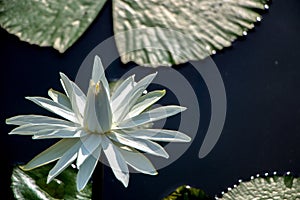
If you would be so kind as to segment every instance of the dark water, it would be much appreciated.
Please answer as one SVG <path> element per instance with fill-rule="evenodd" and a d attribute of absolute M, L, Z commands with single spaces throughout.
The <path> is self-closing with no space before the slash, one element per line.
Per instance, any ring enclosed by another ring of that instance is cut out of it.
<path fill-rule="evenodd" d="M 103 188 L 105 200 L 126 199 L 140 199 L 153 200 L 162 198 L 179 185 L 186 184 L 204 189 L 209 194 L 213 196 L 236 183 L 239 178 L 246 179 L 255 174 L 276 171 L 282 174 L 288 171 L 295 175 L 300 175 L 300 67 L 299 59 L 300 55 L 300 2 L 296 0 L 278 0 L 271 3 L 269 11 L 264 15 L 261 23 L 243 39 L 234 42 L 233 46 L 213 56 L 223 78 L 227 94 L 228 105 L 225 126 L 219 141 L 211 153 L 203 159 L 198 159 L 198 152 L 208 126 L 210 117 L 210 103 L 208 91 L 201 76 L 196 76 L 189 64 L 183 65 L 176 69 L 188 78 L 196 91 L 201 111 L 201 119 L 197 136 L 186 153 L 172 165 L 160 170 L 158 176 L 150 176 L 139 174 L 131 174 L 129 187 L 125 189 L 114 177 L 110 169 L 105 167 Z M 100 15 L 79 41 L 63 55 L 50 48 L 42 48 L 19 41 L 17 37 L 7 34 L 4 30 L 0 29 L 1 85 L 1 146 L 1 166 L 6 169 L 1 174 L 1 194 L 11 200 L 10 183 L 11 168 L 13 164 L 26 162 L 55 141 L 44 140 L 34 141 L 29 137 L 15 136 L 7 136 L 8 131 L 12 128 L 4 124 L 5 118 L 20 114 L 29 114 L 33 113 L 50 114 L 24 99 L 25 96 L 46 96 L 49 88 L 60 89 L 58 72 L 62 71 L 74 80 L 78 68 L 85 57 L 96 45 L 112 35 L 111 1 L 104 8 Z M 118 78 L 135 64 L 122 65 L 120 60 L 116 60 L 108 72 L 108 77 L 111 79 Z M 169 94 L 163 102 L 174 101 L 173 96 Z M 97 185 L 100 183 L 96 181 L 95 193 L 97 197 Z M 115 52 L 115 46 L 110 50 Z"/>

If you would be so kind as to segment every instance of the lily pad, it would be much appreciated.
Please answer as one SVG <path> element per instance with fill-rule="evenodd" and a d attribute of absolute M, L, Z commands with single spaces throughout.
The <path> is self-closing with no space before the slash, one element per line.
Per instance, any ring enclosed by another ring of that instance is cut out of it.
<path fill-rule="evenodd" d="M 133 61 L 141 65 L 154 67 L 163 65 L 169 66 L 186 62 L 190 60 L 200 60 L 226 47 L 231 46 L 232 42 L 239 36 L 245 35 L 249 29 L 253 29 L 255 21 L 260 21 L 261 17 L 258 11 L 268 8 L 266 4 L 268 0 L 167 0 L 163 1 L 157 0 L 140 1 L 136 0 L 113 0 L 113 16 L 115 37 L 117 46 L 120 53 L 122 62 L 126 63 L 130 61 Z M 0 25 L 10 33 L 17 35 L 21 40 L 42 46 L 52 46 L 63 54 L 84 32 L 93 21 L 107 0 L 71 0 L 67 1 L 61 0 L 0 0 Z"/>
<path fill-rule="evenodd" d="M 274 176 L 272 177 L 268 177 L 254 178 L 252 177 L 250 181 L 245 182 L 241 182 L 238 186 L 233 188 L 234 189 L 229 188 L 228 192 L 224 194 L 222 198 L 218 199 L 227 200 L 244 200 L 263 199 L 294 200 L 300 199 L 300 178 L 295 178 L 291 176 Z"/>
<path fill-rule="evenodd" d="M 0 26 L 7 30 L 10 33 L 17 35 L 21 40 L 41 46 L 52 46 L 60 52 L 64 52 L 80 37 L 93 21 L 107 0 L 29 0 L 0 0 Z"/>
<path fill-rule="evenodd" d="M 254 28 L 254 23 L 262 19 L 258 11 L 268 8 L 266 4 L 268 0 L 173 0 L 149 0 L 145 1 L 133 0 L 113 0 L 113 10 L 114 30 L 116 37 L 116 43 L 121 56 L 121 60 L 125 63 L 133 61 L 140 65 L 149 66 L 169 66 L 176 64 L 184 63 L 190 60 L 201 60 L 225 47 L 229 47 L 236 38 L 246 34 L 248 30 Z"/>
<path fill-rule="evenodd" d="M 165 200 L 210 200 L 213 198 L 208 197 L 205 193 L 205 192 L 200 189 L 194 188 L 191 187 L 187 185 L 184 185 L 177 188 L 177 189 L 168 196 L 162 199 Z"/>
<path fill-rule="evenodd" d="M 85 200 L 90 200 L 92 197 L 92 186 L 90 182 L 83 191 L 78 192 L 76 188 L 76 170 L 70 167 L 63 172 L 56 178 L 48 184 L 46 184 L 48 172 L 54 165 L 47 165 L 28 171 L 24 171 L 17 167 L 13 168 L 12 179 L 12 183 L 11 187 L 13 191 L 14 195 L 16 199 L 44 200 L 55 200 L 59 199 L 70 200 L 76 199 Z"/>

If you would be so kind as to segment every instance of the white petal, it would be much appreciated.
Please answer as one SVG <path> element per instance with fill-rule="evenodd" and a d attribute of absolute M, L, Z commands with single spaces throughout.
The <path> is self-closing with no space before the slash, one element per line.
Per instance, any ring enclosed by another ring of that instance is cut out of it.
<path fill-rule="evenodd" d="M 72 110 L 72 106 L 69 98 L 64 94 L 59 92 L 52 89 L 51 88 L 48 92 L 49 97 L 55 102 L 60 104 L 70 109 L 71 110 Z"/>
<path fill-rule="evenodd" d="M 156 170 L 150 161 L 141 153 L 133 149 L 130 149 L 130 151 L 119 148 L 120 151 L 127 163 L 129 165 L 136 170 L 145 174 L 153 175 L 157 175 L 158 174 Z"/>
<path fill-rule="evenodd" d="M 77 160 L 77 167 L 79 167 L 85 160 L 86 159 L 95 151 L 95 149 L 99 148 L 99 146 L 102 140 L 100 136 L 100 134 L 90 133 L 87 137 L 80 139 L 82 140 L 82 144 L 80 148 L 79 148 Z"/>
<path fill-rule="evenodd" d="M 140 129 L 142 130 L 126 131 L 126 132 L 129 136 L 142 139 L 158 141 L 169 142 L 190 142 L 191 140 L 192 139 L 188 136 L 178 131 L 162 129 Z"/>
<path fill-rule="evenodd" d="M 115 132 L 112 133 L 108 136 L 113 140 L 121 144 L 132 147 L 139 150 L 146 152 L 150 154 L 162 157 L 167 158 L 169 157 L 168 153 L 165 151 L 163 147 L 156 143 L 149 140 L 145 140 L 136 138 L 132 138 L 128 135 Z"/>
<path fill-rule="evenodd" d="M 50 147 L 41 153 L 36 156 L 29 162 L 24 166 L 21 168 L 24 170 L 30 170 L 49 163 L 54 161 L 58 159 L 70 148 L 79 141 L 77 140 L 79 139 L 63 139 L 61 140 Z"/>
<path fill-rule="evenodd" d="M 27 135 L 31 135 L 36 134 L 40 132 L 42 132 L 46 130 L 51 130 L 53 131 L 66 128 L 72 128 L 76 129 L 76 127 L 72 127 L 61 125 L 57 125 L 47 124 L 37 125 L 27 124 L 18 127 L 14 129 L 9 133 L 7 134 L 12 134 Z"/>
<path fill-rule="evenodd" d="M 138 115 L 144 111 L 146 109 L 155 103 L 165 95 L 166 91 L 164 90 L 156 90 L 158 91 L 153 91 L 146 94 L 140 97 L 132 108 L 131 110 L 126 117 L 126 119 L 131 118 Z"/>
<path fill-rule="evenodd" d="M 102 128 L 102 131 L 105 132 L 111 129 L 112 119 L 112 113 L 111 109 L 110 102 L 106 93 L 104 89 L 103 90 L 103 86 L 102 82 L 98 82 L 96 85 L 95 98 L 95 109 L 97 118 L 101 128 Z"/>
<path fill-rule="evenodd" d="M 106 157 L 108 161 L 113 172 L 117 179 L 121 181 L 126 188 L 128 186 L 129 178 L 129 172 L 128 167 L 122 155 L 118 149 L 106 136 L 102 136 L 102 142 L 101 144 Z"/>
<path fill-rule="evenodd" d="M 79 168 L 79 170 L 77 176 L 77 190 L 80 191 L 85 187 L 89 180 L 98 162 L 101 152 L 101 148 L 97 148 L 85 161 Z"/>
<path fill-rule="evenodd" d="M 155 77 L 157 73 L 153 73 L 155 74 L 151 74 L 145 77 L 137 83 L 134 87 L 126 96 L 122 102 L 121 102 L 119 107 L 115 108 L 115 110 L 113 110 L 114 118 L 114 122 L 118 122 L 122 120 L 128 113 L 134 105 L 139 97 L 140 97 L 145 90 Z"/>
<path fill-rule="evenodd" d="M 36 134 L 31 138 L 34 139 L 44 139 L 61 138 L 80 138 L 85 136 L 89 133 L 84 132 L 86 131 L 75 129 L 77 128 L 64 128 L 66 129 L 52 130 L 48 130 L 42 131 Z"/>
<path fill-rule="evenodd" d="M 143 113 L 139 115 L 121 122 L 118 124 L 117 125 L 116 129 L 121 129 L 130 128 L 145 124 L 151 122 L 152 122 L 172 116 L 177 114 L 187 109 L 185 107 L 177 106 L 163 106 L 158 108 L 157 108 Z"/>
<path fill-rule="evenodd" d="M 108 81 L 107 81 L 104 70 L 100 57 L 96 55 L 94 59 L 94 62 L 92 74 L 92 79 L 96 84 L 98 81 L 102 82 L 106 92 L 107 93 L 109 98 L 110 98 L 110 93 Z"/>
<path fill-rule="evenodd" d="M 23 125 L 31 124 L 32 125 L 60 125 L 71 126 L 75 126 L 75 124 L 71 122 L 60 119 L 50 117 L 46 116 L 38 115 L 20 115 L 8 119 L 6 120 L 6 124 Z"/>
<path fill-rule="evenodd" d="M 73 112 L 74 111 L 72 111 L 66 107 L 61 105 L 46 98 L 40 97 L 26 97 L 26 99 L 33 101 L 33 102 L 42 107 L 58 115 L 75 123 L 79 122 L 78 121 Z"/>
<path fill-rule="evenodd" d="M 76 116 L 80 122 L 82 122 L 85 104 L 86 102 L 86 97 L 84 93 L 81 90 L 75 83 L 68 79 L 68 77 L 62 73 L 60 73 L 61 79 L 64 86 L 66 92 L 71 101 L 72 109 L 76 115 Z"/>
<path fill-rule="evenodd" d="M 122 103 L 129 93 L 133 88 L 135 84 L 134 79 L 135 75 L 133 75 L 129 77 L 120 84 L 115 91 L 112 96 L 111 99 L 112 104 L 115 109 L 119 107 L 121 103 Z"/>
<path fill-rule="evenodd" d="M 95 100 L 95 96 L 96 84 L 92 81 L 90 81 L 90 83 L 87 96 L 87 100 L 84 112 L 83 126 L 92 132 L 101 133 L 103 132 L 98 120 L 96 113 Z"/>
<path fill-rule="evenodd" d="M 76 159 L 78 150 L 81 145 L 82 144 L 80 140 L 77 140 L 77 143 L 76 143 L 68 149 L 58 161 L 56 164 L 50 171 L 47 178 L 47 183 L 51 182 L 51 181 L 65 169 Z"/>

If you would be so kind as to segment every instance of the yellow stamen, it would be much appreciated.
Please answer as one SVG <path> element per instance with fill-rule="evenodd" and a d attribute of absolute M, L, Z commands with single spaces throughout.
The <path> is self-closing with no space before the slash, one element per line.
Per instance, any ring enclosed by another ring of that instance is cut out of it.
<path fill-rule="evenodd" d="M 96 94 L 100 92 L 101 88 L 100 82 L 98 81 L 95 87 L 95 90 Z"/>

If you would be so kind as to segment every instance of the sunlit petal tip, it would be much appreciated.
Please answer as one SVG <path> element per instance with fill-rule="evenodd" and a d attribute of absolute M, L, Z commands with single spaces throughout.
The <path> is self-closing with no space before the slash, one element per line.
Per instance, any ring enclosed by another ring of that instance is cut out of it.
<path fill-rule="evenodd" d="M 152 176 L 158 175 L 158 172 L 156 171 L 152 171 L 154 172 L 150 172 L 149 175 L 154 175 Z"/>
<path fill-rule="evenodd" d="M 6 124 L 9 125 L 13 124 L 11 121 L 16 117 L 10 117 L 12 118 L 7 118 L 5 121 Z"/>
<path fill-rule="evenodd" d="M 61 83 L 63 86 L 64 87 L 66 87 L 66 84 L 71 81 L 69 79 L 64 73 L 59 72 L 61 73 L 59 73 L 61 78 L 61 80 L 60 78 Z M 67 88 L 63 88 L 65 89 Z"/>
<path fill-rule="evenodd" d="M 169 154 L 167 153 L 161 156 L 167 159 L 169 158 Z"/>
<path fill-rule="evenodd" d="M 182 112 L 186 110 L 188 108 L 180 106 L 179 107 L 181 111 Z"/>
<path fill-rule="evenodd" d="M 63 78 L 67 77 L 64 73 L 60 72 L 59 73 L 60 77 Z"/>
<path fill-rule="evenodd" d="M 28 171 L 32 169 L 30 169 L 26 168 L 26 165 L 22 165 L 18 167 L 20 168 L 20 169 L 24 171 Z"/>
<path fill-rule="evenodd" d="M 153 79 L 157 76 L 158 72 L 157 71 L 149 75 L 147 75 L 150 76 L 150 77 L 153 76 Z M 147 76 L 146 76 L 147 77 Z"/>
<path fill-rule="evenodd" d="M 96 64 L 100 64 L 101 60 L 101 58 L 97 55 L 96 54 L 94 60 L 95 58 L 95 61 L 99 62 Z"/>
<path fill-rule="evenodd" d="M 29 171 L 38 167 L 28 167 L 28 164 L 25 164 L 27 165 L 23 165 L 19 167 L 24 171 Z"/>
<path fill-rule="evenodd" d="M 125 188 L 127 188 L 129 184 L 129 173 L 127 176 L 123 178 L 124 179 L 120 181 L 123 183 L 123 184 Z"/>
<path fill-rule="evenodd" d="M 77 183 L 76 186 L 78 192 L 80 192 L 84 189 L 87 184 L 88 183 L 84 184 L 81 184 L 77 182 L 75 183 Z"/>
<path fill-rule="evenodd" d="M 148 80 L 150 84 L 154 78 L 155 78 L 158 73 L 159 72 L 155 72 L 155 73 L 150 74 L 142 78 L 139 82 L 143 80 Z"/>
<path fill-rule="evenodd" d="M 121 172 L 117 177 L 115 173 L 115 175 L 118 180 L 123 184 L 125 188 L 127 188 L 129 183 L 129 172 L 118 171 Z M 115 171 L 117 170 L 112 170 Z M 111 167 L 112 169 L 112 166 Z M 121 174 L 123 175 L 120 175 Z"/>
<path fill-rule="evenodd" d="M 92 73 L 92 78 L 90 78 L 96 82 L 98 82 L 100 80 L 106 82 L 105 84 L 107 83 L 107 79 L 105 77 L 105 72 L 101 59 L 97 54 L 94 58 L 94 61 Z"/>
<path fill-rule="evenodd" d="M 39 139 L 39 137 L 35 135 L 34 136 L 33 134 L 32 139 L 37 140 L 35 139 Z"/>
<path fill-rule="evenodd" d="M 23 166 L 19 166 L 21 170 L 22 169 L 24 171 L 28 171 L 32 169 L 30 168 L 28 168 L 27 165 L 21 165 Z"/>
<path fill-rule="evenodd" d="M 142 173 L 149 175 L 154 176 L 158 175 L 158 173 L 155 169 L 152 171 L 148 171 L 147 173 L 143 172 Z"/>
<path fill-rule="evenodd" d="M 125 188 L 127 188 L 129 183 L 129 182 L 125 184 L 124 183 Z"/>
<path fill-rule="evenodd" d="M 191 137 L 187 136 L 185 137 L 187 138 L 184 138 L 183 142 L 190 142 L 192 140 Z"/>
<path fill-rule="evenodd" d="M 48 94 L 52 92 L 53 90 L 53 88 L 49 88 L 51 89 L 48 89 Z"/>
<path fill-rule="evenodd" d="M 49 175 L 48 175 L 46 184 L 48 184 L 52 181 L 54 177 Z"/>

